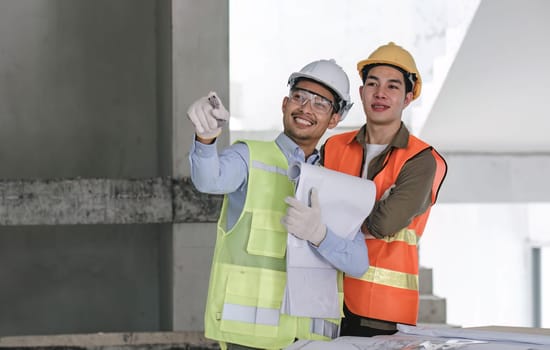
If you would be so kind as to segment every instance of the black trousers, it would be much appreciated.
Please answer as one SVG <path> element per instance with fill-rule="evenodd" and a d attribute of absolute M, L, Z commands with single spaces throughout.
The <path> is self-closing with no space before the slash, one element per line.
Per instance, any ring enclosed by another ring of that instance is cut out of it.
<path fill-rule="evenodd" d="M 345 317 L 342 319 L 340 332 L 340 336 L 351 336 L 370 337 L 378 335 L 391 335 L 397 333 L 396 325 L 395 323 L 368 319 L 355 314 L 350 311 L 344 303 L 344 313 Z"/>

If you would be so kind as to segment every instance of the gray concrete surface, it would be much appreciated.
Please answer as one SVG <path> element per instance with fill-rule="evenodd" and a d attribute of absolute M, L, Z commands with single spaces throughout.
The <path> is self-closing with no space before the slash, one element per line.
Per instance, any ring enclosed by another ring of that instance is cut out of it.
<path fill-rule="evenodd" d="M 19 0 L 0 2 L 0 177 L 4 181 L 34 181 L 38 187 L 51 180 L 45 191 L 54 197 L 64 188 L 53 185 L 62 179 L 144 179 L 188 176 L 187 153 L 193 132 L 184 112 L 192 100 L 214 88 L 228 101 L 228 1 L 158 0 Z M 137 332 L 167 330 L 200 330 L 215 230 L 212 224 L 108 224 L 90 225 L 79 219 L 80 225 L 37 225 L 36 216 L 46 220 L 49 210 L 72 211 L 75 203 L 58 203 L 44 212 L 47 201 L 42 196 L 32 199 L 33 207 L 19 208 L 19 214 L 5 212 L 17 207 L 3 206 L 5 218 L 17 216 L 21 226 L 0 226 L 0 306 L 0 336 L 105 332 Z M 90 215 L 101 221 L 99 203 L 89 202 Z M 20 199 L 8 195 L 8 199 L 15 203 Z M 159 205 L 151 196 L 149 204 Z M 114 223 L 121 217 L 113 215 Z"/>
<path fill-rule="evenodd" d="M 218 343 L 205 339 L 200 333 L 194 332 L 139 332 L 137 333 L 98 333 L 74 335 L 30 336 L 8 337 L 0 337 L 0 348 L 19 349 L 42 349 L 46 348 L 51 350 L 64 349 L 92 349 L 115 350 L 129 349 L 136 350 L 160 350 L 171 349 L 194 350 L 214 350 L 219 348 Z"/>
<path fill-rule="evenodd" d="M 550 153 L 507 153 L 501 154 L 481 153 L 445 152 L 443 154 L 448 164 L 448 173 L 438 199 L 439 203 L 512 203 L 535 202 L 548 202 L 550 193 L 546 179 L 550 178 Z"/>
<path fill-rule="evenodd" d="M 18 179 L 86 177 L 108 177 L 113 178 L 157 176 L 157 155 L 160 151 L 157 142 L 156 94 L 155 1 L 147 0 L 94 1 L 80 0 L 0 1 L 0 158 L 2 162 L 0 177 L 6 179 Z"/>
<path fill-rule="evenodd" d="M 217 222 L 222 200 L 221 196 L 204 194 L 196 191 L 189 178 L 178 179 L 162 178 L 129 180 L 115 179 L 71 179 L 49 180 L 0 180 L 0 225 L 9 226 L 34 225 L 109 224 L 138 224 L 200 222 Z"/>
<path fill-rule="evenodd" d="M 178 0 L 172 2 L 172 49 L 171 53 L 172 71 L 172 81 L 171 90 L 173 98 L 171 119 L 172 131 L 172 160 L 171 177 L 178 178 L 189 176 L 188 152 L 194 136 L 194 129 L 186 116 L 186 112 L 191 103 L 212 90 L 216 91 L 229 109 L 229 0 Z M 168 254 L 172 254 L 172 260 L 168 262 L 171 282 L 165 285 L 172 286 L 163 297 L 165 306 L 170 313 L 170 329 L 176 330 L 199 331 L 204 329 L 204 310 L 210 272 L 210 266 L 216 234 L 216 224 L 180 223 L 171 226 L 169 249 Z M 230 139 L 226 129 L 218 140 L 219 148 L 227 145 Z"/>

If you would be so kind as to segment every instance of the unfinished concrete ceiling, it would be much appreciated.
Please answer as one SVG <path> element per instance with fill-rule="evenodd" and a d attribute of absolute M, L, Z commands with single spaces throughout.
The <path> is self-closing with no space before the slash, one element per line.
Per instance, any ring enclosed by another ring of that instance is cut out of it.
<path fill-rule="evenodd" d="M 550 11 L 550 2 L 545 0 L 518 1 L 514 0 L 482 0 L 468 32 L 429 115 L 420 135 L 442 151 L 459 152 L 496 152 L 500 153 L 529 152 L 550 152 L 550 113 L 547 103 L 550 99 L 550 42 L 548 38 L 550 23 L 547 18 Z"/>

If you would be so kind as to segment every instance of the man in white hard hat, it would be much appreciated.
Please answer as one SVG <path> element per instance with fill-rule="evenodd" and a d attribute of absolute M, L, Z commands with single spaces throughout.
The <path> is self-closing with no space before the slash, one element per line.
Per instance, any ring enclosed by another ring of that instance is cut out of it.
<path fill-rule="evenodd" d="M 345 275 L 344 280 L 344 317 L 341 328 L 341 336 L 370 336 L 396 333 L 396 323 L 416 325 L 419 305 L 417 243 L 423 232 L 431 207 L 435 202 L 447 169 L 445 161 L 431 146 L 410 134 L 401 120 L 403 110 L 421 94 L 421 78 L 413 58 L 408 51 L 391 42 L 378 48 L 366 59 L 359 62 L 357 66 L 363 84 L 359 90 L 367 123 L 360 129 L 329 138 L 322 147 L 322 162 L 325 167 L 374 181 L 377 190 L 374 208 L 364 222 L 362 229 L 365 234 L 370 258 L 370 266 L 366 274 L 360 277 Z"/>
<path fill-rule="evenodd" d="M 323 319 L 291 316 L 280 312 L 286 281 L 286 253 L 287 232 L 292 232 L 297 237 L 307 241 L 320 256 L 339 270 L 351 276 L 361 276 L 368 268 L 368 255 L 362 233 L 358 232 L 354 240 L 345 240 L 334 233 L 321 222 L 318 200 L 313 192 L 311 207 L 287 198 L 294 196 L 294 184 L 289 180 L 286 172 L 289 164 L 299 161 L 317 165 L 320 156 L 315 147 L 326 130 L 335 127 L 352 105 L 349 94 L 349 80 L 343 69 L 332 60 L 320 60 L 311 63 L 289 76 L 290 94 L 282 99 L 282 107 L 284 131 L 274 141 L 266 142 L 246 140 L 237 142 L 218 154 L 215 141 L 230 115 L 214 92 L 193 103 L 187 113 L 195 128 L 196 137 L 190 150 L 191 178 L 198 191 L 215 194 L 225 194 L 217 231 L 217 239 L 212 266 L 205 318 L 205 337 L 219 341 L 222 349 L 281 349 L 300 339 L 330 340 L 338 335 L 340 319 Z"/>

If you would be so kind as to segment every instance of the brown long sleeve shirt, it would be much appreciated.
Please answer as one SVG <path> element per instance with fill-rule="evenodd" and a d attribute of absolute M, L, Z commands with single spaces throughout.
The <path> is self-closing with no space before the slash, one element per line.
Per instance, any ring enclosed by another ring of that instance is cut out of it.
<path fill-rule="evenodd" d="M 393 235 L 410 224 L 414 217 L 424 212 L 430 206 L 432 185 L 436 170 L 436 162 L 430 150 L 426 149 L 410 160 L 404 165 L 396 181 L 387 198 L 376 201 L 372 211 L 364 223 L 369 233 L 378 238 Z M 409 132 L 403 123 L 395 136 L 388 146 L 368 164 L 368 179 L 372 180 L 380 171 L 383 167 L 386 156 L 393 148 L 407 148 Z M 357 133 L 355 141 L 362 145 L 364 154 L 366 154 L 366 124 Z M 324 163 L 324 145 L 321 149 L 321 164 Z M 363 159 L 360 175 L 365 167 Z"/>

